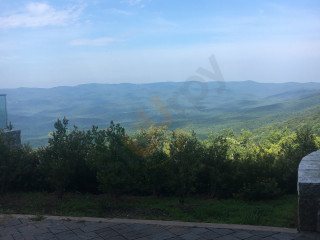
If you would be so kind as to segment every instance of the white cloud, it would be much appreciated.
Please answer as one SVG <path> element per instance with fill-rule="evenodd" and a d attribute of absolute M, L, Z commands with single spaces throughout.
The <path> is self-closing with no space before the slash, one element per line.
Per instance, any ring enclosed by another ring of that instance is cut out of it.
<path fill-rule="evenodd" d="M 116 41 L 116 39 L 108 37 L 103 37 L 105 38 L 86 39 L 77 39 L 70 42 L 69 44 L 73 46 L 105 46 L 111 44 L 111 43 Z"/>
<path fill-rule="evenodd" d="M 135 13 L 127 11 L 119 9 L 113 8 L 109 10 L 112 14 L 113 13 L 124 15 L 132 15 Z"/>
<path fill-rule="evenodd" d="M 61 10 L 58 10 L 49 5 L 45 3 L 36 2 L 32 2 L 27 4 L 23 10 L 24 11 L 19 12 L 6 16 L 0 18 L 0 28 L 5 28 L 28 27 L 32 27 L 55 26 L 59 26 L 66 25 L 70 23 L 74 22 L 78 19 L 81 12 L 83 8 L 81 7 L 73 7 Z"/>

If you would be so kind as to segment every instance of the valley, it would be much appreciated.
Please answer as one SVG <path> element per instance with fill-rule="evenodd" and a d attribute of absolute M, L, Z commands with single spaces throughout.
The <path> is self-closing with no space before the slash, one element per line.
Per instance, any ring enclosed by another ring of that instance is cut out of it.
<path fill-rule="evenodd" d="M 140 127 L 147 128 L 152 124 L 159 125 L 167 125 L 169 129 L 181 128 L 187 130 L 194 129 L 201 138 L 205 138 L 212 132 L 217 132 L 228 127 L 237 132 L 243 130 L 256 130 L 261 128 L 282 126 L 287 123 L 294 129 L 295 124 L 289 124 L 300 118 L 312 119 L 317 122 L 312 116 L 320 113 L 320 83 L 259 83 L 251 81 L 243 82 L 227 82 L 222 85 L 216 82 L 166 82 L 146 84 L 88 84 L 71 87 L 35 88 L 0 89 L 0 93 L 7 95 L 8 120 L 12 122 L 15 129 L 22 129 L 22 143 L 28 143 L 33 147 L 46 145 L 50 134 L 54 129 L 53 125 L 56 120 L 65 116 L 70 120 L 70 126 L 76 125 L 81 129 L 90 129 L 94 124 L 100 128 L 106 128 L 112 120 L 121 124 L 129 134 L 135 133 Z"/>

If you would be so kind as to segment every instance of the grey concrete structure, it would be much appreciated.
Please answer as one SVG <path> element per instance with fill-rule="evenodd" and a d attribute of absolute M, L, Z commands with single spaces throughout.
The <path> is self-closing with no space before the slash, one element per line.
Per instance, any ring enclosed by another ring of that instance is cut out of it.
<path fill-rule="evenodd" d="M 6 102 L 6 94 L 0 94 L 0 130 L 4 132 L 6 139 L 12 147 L 13 146 L 20 146 L 21 144 L 21 130 L 14 130 L 8 129 L 7 109 Z"/>
<path fill-rule="evenodd" d="M 4 130 L 4 133 L 7 140 L 10 146 L 20 146 L 21 144 L 21 130 Z"/>
<path fill-rule="evenodd" d="M 316 231 L 320 232 L 320 150 L 310 154 L 303 158 L 299 166 L 298 173 L 298 186 L 299 208 L 299 229 L 303 231 Z"/>
<path fill-rule="evenodd" d="M 7 116 L 6 99 L 6 94 L 0 94 L 0 129 L 4 129 L 7 128 Z"/>
<path fill-rule="evenodd" d="M 38 240 L 61 239 L 59 240 L 67 239 L 124 240 L 128 239 L 137 240 L 153 239 L 160 240 L 170 239 L 185 240 L 207 239 L 228 240 L 258 240 L 262 239 L 267 240 L 320 240 L 320 234 L 316 233 L 299 233 L 294 229 L 238 225 L 198 223 L 167 221 L 158 221 L 125 219 L 82 218 L 45 216 L 45 219 L 37 219 L 33 216 L 21 215 L 0 215 L 0 240 L 34 239 Z"/>

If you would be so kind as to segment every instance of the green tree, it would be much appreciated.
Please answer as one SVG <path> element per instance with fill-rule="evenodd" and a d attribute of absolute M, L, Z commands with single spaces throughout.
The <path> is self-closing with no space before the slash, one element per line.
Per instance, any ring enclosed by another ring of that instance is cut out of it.
<path fill-rule="evenodd" d="M 40 190 L 42 186 L 42 176 L 39 170 L 39 161 L 36 155 L 28 145 L 18 146 L 14 146 L 10 145 L 10 141 L 6 135 L 0 130 L 0 193 L 11 191 L 27 191 Z"/>
<path fill-rule="evenodd" d="M 99 187 L 100 191 L 104 192 L 109 193 L 115 196 L 119 196 L 124 193 L 130 192 L 132 188 L 132 182 L 134 173 L 134 164 L 131 152 L 129 151 L 127 146 L 130 145 L 130 141 L 129 137 L 125 134 L 125 129 L 118 124 L 114 124 L 112 120 L 109 127 L 106 132 L 105 144 L 101 146 L 95 154 L 95 159 L 97 171 L 97 179 L 99 183 Z"/>
<path fill-rule="evenodd" d="M 173 177 L 174 177 L 172 160 L 171 162 L 169 155 L 168 142 L 169 138 L 167 132 L 167 127 L 163 126 L 157 127 L 153 125 L 147 130 L 140 129 L 134 137 L 134 141 L 132 146 L 133 152 L 138 156 L 142 157 L 145 164 L 146 172 L 145 171 L 148 187 L 150 192 L 157 196 L 164 195 L 169 195 L 174 193 L 174 182 Z"/>
<path fill-rule="evenodd" d="M 303 157 L 304 157 L 312 152 L 317 150 L 316 137 L 312 132 L 310 128 L 301 128 L 294 133 L 289 136 L 283 137 L 279 144 L 281 147 L 281 151 L 277 154 L 276 171 L 277 171 L 276 175 L 279 183 L 284 192 L 292 193 L 296 193 L 296 187 L 298 171 L 299 164 Z"/>
<path fill-rule="evenodd" d="M 191 192 L 195 191 L 194 186 L 194 181 L 195 181 L 201 160 L 203 151 L 203 148 L 198 137 L 197 137 L 195 132 L 187 133 L 180 130 L 172 131 L 172 137 L 170 143 L 170 158 L 174 161 L 175 165 L 176 187 L 176 195 L 179 196 L 179 203 L 184 204 L 185 197 Z"/>
<path fill-rule="evenodd" d="M 200 184 L 206 189 L 205 191 L 212 197 L 216 197 L 217 192 L 222 192 L 224 188 L 225 182 L 223 178 L 229 171 L 228 154 L 229 144 L 226 137 L 221 134 L 215 136 L 210 136 L 206 142 L 205 155 L 203 159 L 199 173 L 198 180 L 198 184 Z"/>
<path fill-rule="evenodd" d="M 316 135 L 312 133 L 312 131 L 310 127 L 306 127 L 308 128 L 303 128 L 296 131 L 296 142 L 298 146 L 297 147 L 297 153 L 299 157 L 301 159 L 312 152 L 317 150 L 316 139 Z"/>
<path fill-rule="evenodd" d="M 56 130 L 53 132 L 52 136 L 49 140 L 49 146 L 40 150 L 40 154 L 42 158 L 42 167 L 47 176 L 47 180 L 56 191 L 59 197 L 61 198 L 66 190 L 89 191 L 95 187 L 95 175 L 90 169 L 86 161 L 86 157 L 92 145 L 92 137 L 90 131 L 79 131 L 75 125 L 73 131 L 68 131 L 67 125 L 69 121 L 65 118 L 61 121 L 58 119 L 54 126 Z"/>

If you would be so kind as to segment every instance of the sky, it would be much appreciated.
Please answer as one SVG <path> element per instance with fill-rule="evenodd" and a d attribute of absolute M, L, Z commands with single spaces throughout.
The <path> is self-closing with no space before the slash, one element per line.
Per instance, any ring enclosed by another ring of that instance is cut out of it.
<path fill-rule="evenodd" d="M 197 68 L 203 68 L 214 73 L 209 58 L 214 56 L 224 81 L 242 81 L 251 80 L 259 82 L 320 82 L 320 0 L 262 0 L 258 1 L 218 0 L 61 0 L 38 1 L 34 0 L 0 0 L 0 88 L 37 87 L 46 88 L 58 86 L 71 86 L 89 83 L 144 83 L 169 81 L 182 82 L 199 75 Z M 204 81 L 213 80 L 202 76 Z"/>

